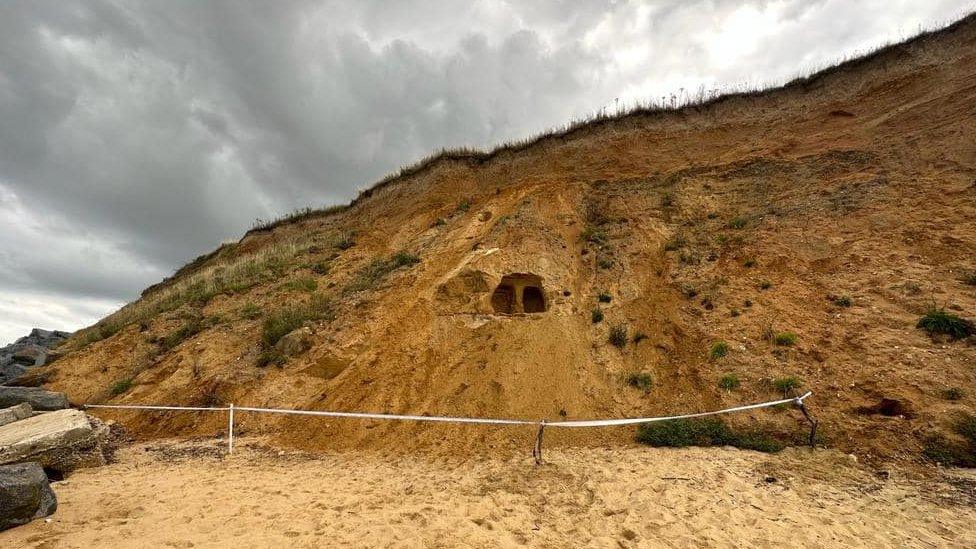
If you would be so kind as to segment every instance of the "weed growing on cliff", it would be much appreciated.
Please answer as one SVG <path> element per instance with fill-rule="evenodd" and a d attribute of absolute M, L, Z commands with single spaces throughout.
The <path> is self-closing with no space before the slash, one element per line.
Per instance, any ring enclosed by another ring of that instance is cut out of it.
<path fill-rule="evenodd" d="M 247 302 L 242 308 L 240 312 L 241 317 L 247 319 L 254 319 L 260 316 L 262 312 L 261 308 L 252 302 Z"/>
<path fill-rule="evenodd" d="M 852 306 L 853 302 L 850 297 L 845 295 L 839 296 L 830 296 L 829 298 L 836 306 L 847 308 Z"/>
<path fill-rule="evenodd" d="M 965 396 L 965 392 L 961 388 L 957 387 L 952 387 L 942 391 L 942 397 L 947 400 L 952 401 L 956 401 L 960 400 Z"/>
<path fill-rule="evenodd" d="M 709 357 L 713 360 L 715 360 L 726 356 L 729 350 L 729 347 L 727 343 L 723 341 L 718 341 L 713 344 L 711 348 L 709 353 Z"/>
<path fill-rule="evenodd" d="M 597 296 L 598 302 L 603 303 L 609 303 L 612 301 L 612 297 L 609 293 L 603 292 L 602 292 Z"/>
<path fill-rule="evenodd" d="M 973 322 L 948 312 L 944 309 L 936 308 L 931 308 L 918 322 L 916 326 L 926 331 L 931 335 L 943 334 L 954 340 L 964 338 L 976 333 L 976 327 Z"/>
<path fill-rule="evenodd" d="M 675 236 L 666 241 L 664 248 L 665 251 L 676 251 L 683 248 L 687 245 L 687 241 L 684 237 L 679 235 L 680 236 Z"/>
<path fill-rule="evenodd" d="M 767 290 L 771 288 L 772 287 L 772 283 L 770 281 L 766 280 L 761 280 L 763 281 L 760 281 L 758 286 L 760 290 Z"/>
<path fill-rule="evenodd" d="M 738 377 L 734 374 L 726 374 L 720 378 L 718 384 L 720 388 L 727 391 L 731 391 L 736 389 L 740 387 L 740 381 Z"/>
<path fill-rule="evenodd" d="M 952 431 L 963 440 L 951 440 L 940 434 L 933 434 L 924 441 L 923 455 L 931 460 L 945 465 L 963 467 L 976 467 L 976 415 L 968 413 L 962 413 L 951 426 Z"/>
<path fill-rule="evenodd" d="M 640 331 L 637 331 L 634 336 L 632 340 L 634 344 L 637 344 L 646 339 L 648 339 L 648 335 Z"/>
<path fill-rule="evenodd" d="M 733 218 L 728 222 L 727 227 L 731 229 L 742 229 L 746 227 L 748 223 L 748 217 L 744 216 L 738 216 Z"/>
<path fill-rule="evenodd" d="M 594 308 L 591 313 L 591 322 L 594 324 L 604 321 L 604 315 L 603 311 L 599 308 Z"/>
<path fill-rule="evenodd" d="M 298 328 L 306 321 L 325 320 L 332 320 L 334 316 L 334 307 L 331 300 L 327 297 L 322 295 L 313 295 L 309 302 L 282 307 L 266 317 L 262 325 L 261 346 L 264 351 L 270 351 L 282 337 Z"/>
<path fill-rule="evenodd" d="M 627 327 L 618 325 L 611 328 L 608 338 L 608 341 L 613 345 L 619 348 L 622 348 L 626 346 L 628 340 Z"/>
<path fill-rule="evenodd" d="M 133 384 L 133 380 L 130 378 L 127 378 L 116 381 L 110 388 L 109 391 L 112 396 L 116 396 L 126 392 L 131 388 Z"/>
<path fill-rule="evenodd" d="M 328 275 L 330 271 L 330 264 L 326 261 L 318 261 L 320 262 L 313 263 L 310 267 L 310 269 L 314 274 L 322 276 Z"/>
<path fill-rule="evenodd" d="M 972 271 L 964 275 L 962 278 L 963 283 L 968 284 L 966 285 L 976 286 L 976 271 Z"/>
<path fill-rule="evenodd" d="M 456 210 L 457 213 L 464 213 L 470 210 L 471 205 L 471 201 L 469 199 L 465 199 L 458 203 Z"/>
<path fill-rule="evenodd" d="M 718 418 L 697 418 L 657 422 L 641 425 L 638 429 L 636 440 L 641 443 L 656 447 L 719 446 L 730 446 L 770 453 L 778 452 L 784 448 L 785 444 L 765 434 L 753 431 L 738 433 Z"/>
<path fill-rule="evenodd" d="M 317 282 L 314 278 L 306 276 L 302 276 L 289 281 L 282 285 L 282 288 L 291 291 L 300 291 L 310 293 L 314 292 L 318 286 Z"/>
<path fill-rule="evenodd" d="M 782 393 L 786 396 L 791 392 L 801 388 L 803 384 L 802 380 L 795 376 L 788 376 L 773 380 L 772 385 L 774 389 Z"/>
<path fill-rule="evenodd" d="M 182 326 L 162 339 L 160 348 L 164 351 L 168 351 L 174 348 L 184 341 L 197 334 L 204 329 L 205 325 L 203 318 L 199 316 L 190 316 Z"/>
<path fill-rule="evenodd" d="M 416 255 L 405 252 L 399 252 L 389 258 L 385 259 L 378 258 L 372 261 L 367 265 L 359 270 L 345 288 L 346 292 L 357 292 L 366 290 L 372 288 L 384 279 L 387 275 L 396 270 L 403 267 L 409 267 L 419 262 L 420 258 Z"/>
<path fill-rule="evenodd" d="M 334 243 L 334 247 L 340 250 L 347 250 L 355 246 L 355 241 L 353 236 L 351 233 L 347 233 L 340 236 Z"/>
<path fill-rule="evenodd" d="M 634 388 L 639 389 L 645 392 L 649 392 L 652 388 L 653 384 L 653 379 L 649 374 L 643 373 L 633 373 L 628 376 L 626 381 L 628 385 Z"/>
<path fill-rule="evenodd" d="M 798 339 L 798 334 L 791 332 L 779 332 L 781 333 L 776 333 L 773 339 L 774 344 L 780 346 L 792 346 L 796 343 Z"/>

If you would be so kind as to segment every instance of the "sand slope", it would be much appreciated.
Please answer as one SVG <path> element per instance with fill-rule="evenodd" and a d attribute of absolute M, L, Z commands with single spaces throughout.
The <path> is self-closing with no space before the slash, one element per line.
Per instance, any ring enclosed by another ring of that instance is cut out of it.
<path fill-rule="evenodd" d="M 226 460 L 212 441 L 197 443 L 158 443 L 124 448 L 116 465 L 80 471 L 56 486 L 60 508 L 49 524 L 41 521 L 0 534 L 1 547 L 548 547 L 772 547 L 787 543 L 796 547 L 967 547 L 976 546 L 974 480 L 947 476 L 906 478 L 894 470 L 888 479 L 858 467 L 847 455 L 830 451 L 791 450 L 775 456 L 725 449 L 664 450 L 637 448 L 610 450 L 558 450 L 548 453 L 548 464 L 537 468 L 527 455 L 456 463 L 416 456 L 407 458 L 339 452 L 316 456 L 279 452 L 246 445 Z"/>

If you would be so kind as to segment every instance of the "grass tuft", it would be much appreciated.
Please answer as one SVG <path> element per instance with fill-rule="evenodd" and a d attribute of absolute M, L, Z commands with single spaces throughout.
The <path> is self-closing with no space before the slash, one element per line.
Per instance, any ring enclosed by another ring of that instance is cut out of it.
<path fill-rule="evenodd" d="M 647 392 L 651 391 L 653 384 L 653 380 L 650 374 L 644 373 L 632 373 L 627 378 L 627 384 L 632 387 Z"/>
<path fill-rule="evenodd" d="M 737 375 L 733 374 L 726 374 L 720 378 L 718 384 L 720 388 L 725 390 L 730 391 L 734 390 L 740 387 L 740 381 Z"/>
<path fill-rule="evenodd" d="M 718 341 L 713 344 L 710 350 L 709 355 L 711 359 L 715 360 L 719 358 L 725 357 L 728 353 L 729 347 L 727 343 L 723 341 Z"/>
<path fill-rule="evenodd" d="M 130 378 L 125 378 L 117 381 L 110 387 L 109 391 L 111 395 L 116 396 L 126 392 L 131 389 L 134 381 Z"/>
<path fill-rule="evenodd" d="M 666 421 L 644 424 L 638 428 L 636 440 L 641 443 L 656 447 L 719 446 L 730 446 L 770 453 L 778 452 L 784 448 L 785 444 L 767 435 L 755 431 L 737 432 L 717 418 L 701 418 Z"/>
<path fill-rule="evenodd" d="M 609 303 L 612 301 L 612 297 L 609 293 L 603 292 L 602 292 L 597 296 L 598 302 L 603 303 Z"/>
<path fill-rule="evenodd" d="M 628 340 L 627 327 L 618 325 L 611 328 L 608 338 L 608 341 L 613 345 L 619 348 L 622 348 L 626 346 Z"/>
<path fill-rule="evenodd" d="M 603 321 L 605 317 L 603 311 L 599 308 L 594 308 L 591 313 L 591 321 L 594 325 Z"/>
<path fill-rule="evenodd" d="M 976 327 L 973 322 L 948 312 L 944 309 L 936 308 L 931 308 L 918 322 L 916 327 L 924 330 L 931 335 L 943 334 L 949 336 L 952 340 L 962 339 L 976 333 Z"/>
<path fill-rule="evenodd" d="M 796 343 L 798 339 L 798 334 L 791 332 L 779 332 L 773 337 L 773 341 L 776 345 L 781 346 L 792 346 Z"/>
<path fill-rule="evenodd" d="M 280 308 L 266 317 L 262 325 L 261 346 L 264 351 L 270 351 L 282 337 L 301 326 L 305 321 L 326 320 L 332 320 L 334 316 L 334 306 L 328 297 L 320 295 L 314 295 L 309 302 Z"/>
<path fill-rule="evenodd" d="M 785 395 L 802 387 L 803 383 L 801 379 L 795 376 L 789 376 L 781 378 L 773 380 L 772 384 L 773 388 Z"/>

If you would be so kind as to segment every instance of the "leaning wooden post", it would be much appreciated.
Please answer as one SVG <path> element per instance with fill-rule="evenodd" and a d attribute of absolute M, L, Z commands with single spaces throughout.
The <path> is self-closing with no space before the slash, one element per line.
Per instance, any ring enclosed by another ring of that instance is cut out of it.
<path fill-rule="evenodd" d="M 542 446 L 544 431 L 546 425 L 546 421 L 542 420 L 539 424 L 539 428 L 537 434 L 535 445 L 533 449 L 533 456 L 537 465 L 543 465 L 542 452 Z"/>
<path fill-rule="evenodd" d="M 228 409 L 229 413 L 228 424 L 228 454 L 233 454 L 234 432 L 234 405 L 235 404 L 231 403 Z"/>
<path fill-rule="evenodd" d="M 799 408 L 802 413 L 811 426 L 808 443 L 811 448 L 815 448 L 816 435 L 818 423 L 809 413 L 802 399 L 798 398 L 795 401 L 795 405 Z"/>

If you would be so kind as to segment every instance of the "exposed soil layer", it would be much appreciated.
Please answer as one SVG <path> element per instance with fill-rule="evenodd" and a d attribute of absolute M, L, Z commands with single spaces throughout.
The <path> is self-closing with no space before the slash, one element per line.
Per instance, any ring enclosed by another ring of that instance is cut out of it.
<path fill-rule="evenodd" d="M 444 160 L 374 189 L 348 209 L 259 230 L 197 262 L 114 317 L 134 319 L 95 338 L 90 330 L 74 335 L 66 355 L 49 368 L 51 385 L 78 402 L 179 404 L 228 403 L 273 407 L 537 419 L 613 418 L 701 411 L 780 397 L 788 386 L 816 393 L 809 403 L 828 445 L 870 459 L 918 460 L 924 439 L 976 404 L 976 346 L 971 339 L 935 339 L 915 325 L 933 304 L 963 318 L 976 318 L 976 287 L 965 282 L 976 268 L 976 21 L 971 18 L 944 32 L 899 46 L 786 89 L 731 98 L 702 107 L 604 122 L 477 162 Z M 305 448 L 416 449 L 428 454 L 490 453 L 524 444 L 522 430 L 241 415 L 242 432 Z M 138 437 L 212 435 L 226 427 L 223 415 L 103 413 L 121 421 Z M 552 447 L 622 445 L 633 439 L 631 428 L 547 434 Z M 737 416 L 734 421 L 790 439 L 805 427 L 794 412 L 775 410 Z M 277 342 L 265 326 L 290 306 L 305 326 Z M 150 314 L 135 314 L 182 284 L 187 295 Z M 536 276 L 534 284 L 497 291 L 509 274 Z M 651 389 L 638 391 L 625 382 L 633 374 L 650 375 Z M 734 390 L 720 389 L 719 379 L 734 375 Z M 728 344 L 722 357 L 710 352 L 719 340 Z"/>

